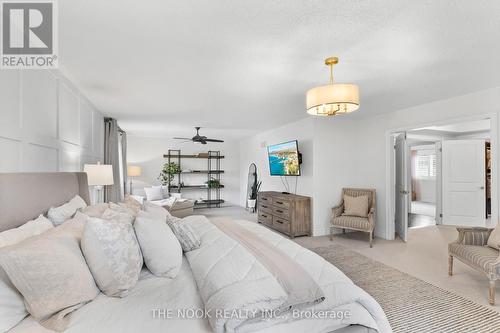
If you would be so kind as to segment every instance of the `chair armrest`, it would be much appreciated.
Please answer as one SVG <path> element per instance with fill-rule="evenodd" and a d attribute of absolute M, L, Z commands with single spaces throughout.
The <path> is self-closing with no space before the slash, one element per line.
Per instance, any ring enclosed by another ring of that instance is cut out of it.
<path fill-rule="evenodd" d="M 332 218 L 335 218 L 341 216 L 344 210 L 344 206 L 343 203 L 332 208 Z"/>
<path fill-rule="evenodd" d="M 464 245 L 469 245 L 482 246 L 486 245 L 489 237 L 493 229 L 484 228 L 478 227 L 463 228 L 459 227 L 457 230 L 459 234 L 458 238 L 455 242 Z"/>
<path fill-rule="evenodd" d="M 375 208 L 372 207 L 369 212 L 368 215 L 368 220 L 372 226 L 373 227 L 375 223 Z"/>

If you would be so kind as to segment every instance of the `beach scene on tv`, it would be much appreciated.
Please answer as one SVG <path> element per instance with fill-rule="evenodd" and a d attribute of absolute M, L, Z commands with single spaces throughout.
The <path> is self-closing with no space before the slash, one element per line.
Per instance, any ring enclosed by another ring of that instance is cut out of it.
<path fill-rule="evenodd" d="M 268 155 L 271 175 L 282 176 L 299 176 L 300 174 L 299 158 L 298 154 L 297 143 L 296 141 L 293 141 L 284 143 L 271 146 L 268 146 Z"/>

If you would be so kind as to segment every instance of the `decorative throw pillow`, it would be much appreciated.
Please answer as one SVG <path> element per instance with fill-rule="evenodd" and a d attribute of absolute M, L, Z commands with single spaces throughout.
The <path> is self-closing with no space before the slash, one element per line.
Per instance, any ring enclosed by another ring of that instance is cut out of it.
<path fill-rule="evenodd" d="M 499 250 L 500 242 L 500 223 L 497 223 L 497 225 L 492 232 L 491 232 L 489 237 L 488 238 L 487 245 L 492 248 Z"/>
<path fill-rule="evenodd" d="M 101 218 L 107 220 L 115 220 L 124 223 L 133 223 L 135 219 L 137 212 L 123 204 L 110 203 L 108 209 L 102 214 Z"/>
<path fill-rule="evenodd" d="M 97 218 L 89 218 L 85 226 L 81 242 L 81 247 L 86 260 L 94 278 L 100 290 L 108 296 L 117 297 L 122 297 L 126 296 L 129 290 L 137 283 L 141 269 L 143 265 L 143 259 L 132 224 L 120 222 L 115 220 L 105 220 Z"/>
<path fill-rule="evenodd" d="M 137 217 L 134 226 L 135 230 L 146 265 L 153 275 L 162 277 L 173 278 L 177 276 L 182 264 L 182 250 L 178 240 L 164 221 L 152 212 L 140 211 Z"/>
<path fill-rule="evenodd" d="M 197 235 L 194 232 L 192 228 L 188 223 L 184 223 L 182 219 L 172 216 L 169 218 L 167 218 L 167 223 L 170 228 L 171 229 L 181 245 L 183 251 L 188 252 L 196 249 L 201 246 L 201 242 Z"/>
<path fill-rule="evenodd" d="M 85 208 L 87 205 L 85 201 L 81 197 L 77 195 L 72 199 L 68 202 L 58 207 L 54 208 L 50 208 L 47 214 L 48 219 L 56 226 L 57 226 L 63 223 L 74 216 L 77 210 Z"/>
<path fill-rule="evenodd" d="M 72 233 L 67 231 L 72 227 L 65 224 L 54 229 L 39 235 L 27 239 L 15 245 L 0 249 L 0 264 L 7 274 L 10 280 L 24 298 L 24 302 L 29 313 L 43 325 L 50 329 L 63 330 L 68 322 L 66 315 L 77 309 L 97 296 L 99 292 L 85 260 L 81 252 L 78 240 Z"/>
<path fill-rule="evenodd" d="M 16 325 L 28 315 L 28 313 L 24 304 L 24 300 L 22 296 L 11 282 L 4 270 L 0 266 L 0 332 L 4 332 Z M 0 248 L 7 246 L 14 245 L 26 239 L 40 234 L 54 228 L 53 224 L 41 214 L 37 219 L 28 222 L 17 228 L 11 229 L 0 233 Z"/>
<path fill-rule="evenodd" d="M 126 195 L 124 200 L 124 204 L 129 208 L 134 210 L 136 213 L 137 214 L 142 208 L 142 204 L 134 198 L 129 195 Z"/>
<path fill-rule="evenodd" d="M 91 205 L 86 207 L 81 210 L 82 213 L 90 217 L 96 217 L 101 218 L 101 217 L 105 210 L 109 208 L 109 204 L 107 203 L 101 203 L 99 204 Z"/>
<path fill-rule="evenodd" d="M 53 223 L 42 215 L 39 216 L 39 217 L 24 224 L 16 228 L 1 232 L 0 235 L 0 248 L 3 247 L 16 244 L 28 238 L 42 233 L 46 231 L 54 228 Z"/>
<path fill-rule="evenodd" d="M 161 219 L 166 222 L 167 218 L 167 217 L 171 217 L 171 214 L 164 208 L 160 206 L 153 204 L 149 202 L 145 202 L 144 205 L 144 211 L 152 213 L 157 216 Z"/>
<path fill-rule="evenodd" d="M 355 197 L 347 195 L 344 195 L 344 213 L 341 215 L 351 216 L 364 217 L 368 217 L 368 196 L 363 195 Z"/>
<path fill-rule="evenodd" d="M 161 200 L 163 199 L 163 195 L 161 187 L 145 187 L 144 190 L 146 194 L 146 197 L 147 201 Z"/>

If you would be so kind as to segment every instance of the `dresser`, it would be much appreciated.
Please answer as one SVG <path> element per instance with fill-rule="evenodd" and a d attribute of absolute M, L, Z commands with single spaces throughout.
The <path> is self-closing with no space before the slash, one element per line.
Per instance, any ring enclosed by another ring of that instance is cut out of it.
<path fill-rule="evenodd" d="M 267 191 L 258 192 L 258 204 L 257 208 L 258 218 L 258 222 L 278 231 L 292 238 L 298 236 L 311 235 L 311 197 L 289 194 L 282 194 L 281 192 Z"/>

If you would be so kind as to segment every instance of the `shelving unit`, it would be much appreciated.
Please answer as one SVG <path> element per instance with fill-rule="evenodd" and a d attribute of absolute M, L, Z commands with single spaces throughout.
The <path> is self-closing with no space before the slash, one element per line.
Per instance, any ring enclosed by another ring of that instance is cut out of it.
<path fill-rule="evenodd" d="M 207 169 L 201 170 L 192 170 L 176 173 L 173 180 L 177 179 L 177 185 L 173 184 L 170 180 L 168 186 L 169 191 L 180 193 L 184 190 L 195 189 L 201 190 L 206 189 L 207 192 L 206 197 L 208 197 L 201 202 L 195 202 L 195 208 L 219 208 L 224 201 L 221 197 L 220 189 L 225 187 L 221 183 L 220 185 L 221 176 L 224 172 L 221 168 L 221 160 L 224 156 L 220 155 L 220 151 L 209 151 L 209 152 L 196 155 L 191 155 L 181 154 L 181 150 L 170 150 L 163 157 L 167 159 L 168 163 L 177 163 L 182 171 L 182 160 L 191 158 L 198 159 L 207 159 Z M 216 188 L 210 188 L 205 184 L 200 184 L 182 185 L 182 174 L 194 174 L 207 175 L 207 181 L 214 179 L 219 182 L 220 186 Z"/>

